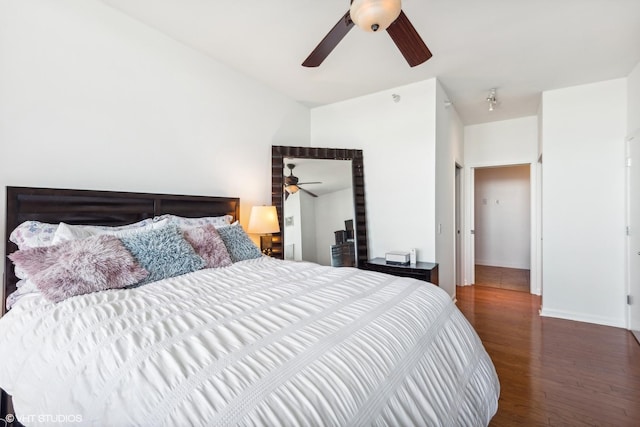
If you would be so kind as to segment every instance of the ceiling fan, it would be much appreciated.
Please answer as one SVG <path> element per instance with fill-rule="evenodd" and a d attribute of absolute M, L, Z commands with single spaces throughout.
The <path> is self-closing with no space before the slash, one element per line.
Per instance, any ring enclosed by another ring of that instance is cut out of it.
<path fill-rule="evenodd" d="M 306 67 L 316 67 L 320 65 L 355 24 L 365 31 L 373 31 L 386 30 L 411 67 L 421 64 L 433 56 L 428 48 L 404 13 L 401 9 L 401 0 L 351 0 L 351 5 L 349 10 L 329 32 L 302 64 Z"/>
<path fill-rule="evenodd" d="M 288 198 L 289 194 L 294 194 L 300 190 L 314 197 L 318 197 L 317 195 L 301 187 L 303 185 L 316 184 L 320 184 L 323 182 L 299 182 L 299 178 L 293 175 L 293 169 L 295 168 L 295 164 L 287 164 L 286 166 L 289 170 L 289 175 L 284 177 L 284 182 L 285 200 Z"/>

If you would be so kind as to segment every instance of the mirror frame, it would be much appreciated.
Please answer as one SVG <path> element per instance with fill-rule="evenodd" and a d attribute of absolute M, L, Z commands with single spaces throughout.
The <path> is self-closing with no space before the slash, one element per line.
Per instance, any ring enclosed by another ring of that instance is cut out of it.
<path fill-rule="evenodd" d="M 352 181 L 354 208 L 354 233 L 356 249 L 356 267 L 360 268 L 364 266 L 368 260 L 368 253 L 365 198 L 363 157 L 363 150 L 308 147 L 278 146 L 272 146 L 272 205 L 276 207 L 281 232 L 273 234 L 272 257 L 284 259 L 283 224 L 284 198 L 283 193 L 285 158 L 323 159 L 336 160 L 352 160 Z"/>

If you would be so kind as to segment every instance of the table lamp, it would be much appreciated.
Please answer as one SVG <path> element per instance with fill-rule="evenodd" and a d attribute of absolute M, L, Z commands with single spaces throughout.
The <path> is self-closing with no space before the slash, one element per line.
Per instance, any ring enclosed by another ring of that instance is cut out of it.
<path fill-rule="evenodd" d="M 251 212 L 247 232 L 253 234 L 260 234 L 260 248 L 263 254 L 271 256 L 272 251 L 272 233 L 278 233 L 280 230 L 276 208 L 275 206 L 253 206 Z"/>

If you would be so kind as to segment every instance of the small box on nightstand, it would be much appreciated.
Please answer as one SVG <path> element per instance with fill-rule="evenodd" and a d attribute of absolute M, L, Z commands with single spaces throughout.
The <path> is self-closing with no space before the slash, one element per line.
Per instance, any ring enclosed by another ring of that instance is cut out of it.
<path fill-rule="evenodd" d="M 410 254 L 407 252 L 393 251 L 385 253 L 385 262 L 390 265 L 409 265 L 410 261 Z"/>

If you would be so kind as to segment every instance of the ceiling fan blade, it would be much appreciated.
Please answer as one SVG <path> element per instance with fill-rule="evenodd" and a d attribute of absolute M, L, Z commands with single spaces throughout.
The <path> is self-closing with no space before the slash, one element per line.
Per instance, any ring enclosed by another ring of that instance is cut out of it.
<path fill-rule="evenodd" d="M 297 183 L 298 187 L 299 185 L 314 184 L 322 184 L 322 182 L 301 182 Z"/>
<path fill-rule="evenodd" d="M 307 67 L 316 67 L 320 65 L 350 30 L 354 25 L 353 21 L 351 20 L 349 10 L 329 32 L 301 65 Z"/>
<path fill-rule="evenodd" d="M 402 10 L 398 17 L 387 29 L 387 31 L 394 42 L 411 67 L 413 67 L 423 63 L 432 57 L 432 54 L 411 23 Z"/>
<path fill-rule="evenodd" d="M 300 186 L 300 190 L 312 196 L 313 197 L 317 197 L 315 198 L 319 197 L 315 194 L 301 187 Z"/>

